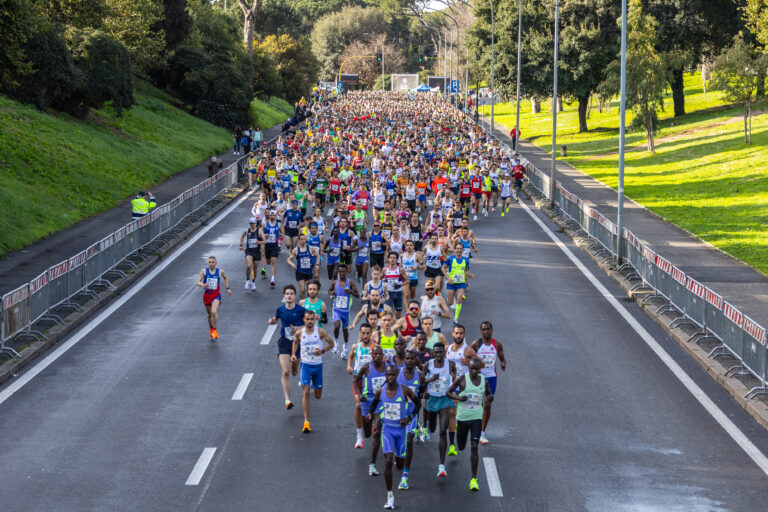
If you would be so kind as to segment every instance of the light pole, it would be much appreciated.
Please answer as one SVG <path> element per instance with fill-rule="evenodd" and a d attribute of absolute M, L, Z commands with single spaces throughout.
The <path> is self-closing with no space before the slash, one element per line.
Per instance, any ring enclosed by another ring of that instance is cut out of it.
<path fill-rule="evenodd" d="M 552 145 L 552 149 L 549 198 L 554 203 L 555 180 L 556 168 L 556 145 L 557 123 L 557 106 L 558 84 L 558 71 L 559 49 L 559 0 L 555 0 L 555 15 L 554 38 L 554 62 L 553 85 L 552 116 L 553 114 Z"/>
<path fill-rule="evenodd" d="M 522 0 L 518 0 L 519 11 L 518 28 L 517 51 L 517 73 L 516 96 L 516 123 L 515 127 L 516 131 L 516 135 L 513 146 L 513 150 L 517 152 L 517 144 L 520 137 L 520 92 L 521 70 L 521 40 L 522 8 Z"/>
<path fill-rule="evenodd" d="M 495 46 L 495 32 L 494 19 L 493 0 L 489 0 L 491 12 L 491 121 L 490 126 L 491 136 L 494 132 L 494 117 L 495 89 L 494 74 L 495 62 L 494 58 Z"/>
<path fill-rule="evenodd" d="M 618 189 L 617 221 L 618 235 L 616 241 L 616 251 L 618 263 L 622 264 L 623 253 L 621 244 L 624 220 L 623 215 L 624 191 L 624 170 L 625 148 L 625 118 L 626 96 L 626 52 L 627 30 L 627 0 L 622 0 L 621 46 L 620 97 L 620 123 L 619 146 L 619 166 Z"/>

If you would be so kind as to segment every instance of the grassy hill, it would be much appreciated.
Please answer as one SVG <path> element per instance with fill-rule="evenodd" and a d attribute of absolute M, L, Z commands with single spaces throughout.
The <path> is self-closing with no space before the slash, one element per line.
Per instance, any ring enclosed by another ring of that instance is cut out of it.
<path fill-rule="evenodd" d="M 76 120 L 67 115 L 52 115 L 41 112 L 31 106 L 19 103 L 0 95 L 0 223 L 0 257 L 83 219 L 113 207 L 139 190 L 161 182 L 181 170 L 198 164 L 210 155 L 221 153 L 232 145 L 229 132 L 190 115 L 180 109 L 177 100 L 145 84 L 139 84 L 136 93 L 136 105 L 120 117 L 108 106 L 94 112 L 89 120 Z"/>
<path fill-rule="evenodd" d="M 671 96 L 667 98 L 656 138 L 656 155 L 646 152 L 644 133 L 628 133 L 626 138 L 625 171 L 625 191 L 629 197 L 665 218 L 763 272 L 768 273 L 768 116 L 768 100 L 763 99 L 754 106 L 752 124 L 752 145 L 743 143 L 743 107 L 724 104 L 718 91 L 703 92 L 700 74 L 686 74 L 686 116 L 676 118 L 672 116 Z M 588 123 L 590 132 L 578 134 L 577 104 L 566 105 L 565 111 L 558 115 L 558 146 L 567 144 L 568 156 L 565 160 L 583 172 L 614 188 L 618 186 L 618 102 L 613 102 L 610 112 L 598 113 L 594 105 Z M 529 103 L 521 104 L 521 130 L 523 137 L 551 152 L 551 121 L 550 108 L 545 103 L 540 114 L 531 115 Z M 515 125 L 514 104 L 501 104 L 494 109 L 496 122 L 508 127 Z"/>
<path fill-rule="evenodd" d="M 255 97 L 250 106 L 250 111 L 254 126 L 259 126 L 262 131 L 267 129 L 277 124 L 281 124 L 288 118 L 293 116 L 294 109 L 289 103 L 280 98 L 270 97 L 268 102 Z"/>

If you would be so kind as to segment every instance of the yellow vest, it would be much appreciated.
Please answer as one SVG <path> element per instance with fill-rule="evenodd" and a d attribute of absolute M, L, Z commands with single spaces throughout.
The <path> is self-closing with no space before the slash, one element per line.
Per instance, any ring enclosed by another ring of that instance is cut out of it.
<path fill-rule="evenodd" d="M 143 197 L 135 197 L 131 202 L 132 208 L 132 212 L 134 216 L 144 216 L 148 214 L 150 210 L 157 205 L 153 202 L 148 201 Z"/>

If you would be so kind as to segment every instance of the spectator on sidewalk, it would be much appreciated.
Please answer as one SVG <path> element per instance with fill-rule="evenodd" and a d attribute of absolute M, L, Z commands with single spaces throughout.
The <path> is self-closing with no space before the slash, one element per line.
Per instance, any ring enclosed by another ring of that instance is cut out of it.
<path fill-rule="evenodd" d="M 512 149 L 516 151 L 516 142 L 520 135 L 520 131 L 517 129 L 513 127 L 510 131 L 510 133 L 509 134 L 512 140 Z"/>
<path fill-rule="evenodd" d="M 242 132 L 241 137 L 240 143 L 243 155 L 244 154 L 245 155 L 247 151 L 249 151 L 250 144 L 250 140 L 248 134 L 249 132 L 250 131 L 246 130 Z"/>
<path fill-rule="evenodd" d="M 242 132 L 241 128 L 238 124 L 234 129 L 233 134 L 234 143 L 233 150 L 233 155 L 239 155 L 241 138 L 242 138 Z"/>
<path fill-rule="evenodd" d="M 219 170 L 223 168 L 223 161 L 217 159 L 216 156 L 212 156 L 207 166 L 208 170 L 208 177 L 214 176 Z"/>
<path fill-rule="evenodd" d="M 254 150 L 258 150 L 262 145 L 263 134 L 259 126 L 256 126 L 255 129 L 253 137 L 253 144 L 252 149 Z"/>
<path fill-rule="evenodd" d="M 133 219 L 137 219 L 148 215 L 152 209 L 156 208 L 155 197 L 149 192 L 141 191 L 131 202 Z"/>

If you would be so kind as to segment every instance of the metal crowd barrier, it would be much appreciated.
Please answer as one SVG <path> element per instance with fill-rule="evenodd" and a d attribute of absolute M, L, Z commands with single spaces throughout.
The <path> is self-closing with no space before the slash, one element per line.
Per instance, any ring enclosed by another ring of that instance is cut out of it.
<path fill-rule="evenodd" d="M 129 257 L 175 227 L 245 175 L 247 156 L 243 156 L 234 163 L 181 194 L 168 203 L 158 207 L 146 216 L 131 222 L 82 251 L 50 268 L 31 281 L 2 296 L 0 315 L 0 352 L 18 358 L 18 352 L 5 344 L 13 337 L 23 333 L 43 339 L 43 334 L 31 328 L 37 322 L 45 318 L 58 323 L 64 322 L 56 313 L 56 308 L 64 306 L 77 310 L 83 309 L 74 299 L 79 295 L 98 298 L 97 292 L 91 288 L 96 285 L 113 289 L 112 283 L 104 277 L 109 274 L 125 277 L 125 271 L 120 268 L 128 269 L 137 266 Z M 261 146 L 260 151 L 265 151 L 275 144 L 276 137 Z"/>
<path fill-rule="evenodd" d="M 686 274 L 671 262 L 651 249 L 628 229 L 619 234 L 615 224 L 563 187 L 560 182 L 555 182 L 554 197 L 550 197 L 550 176 L 538 169 L 525 158 L 520 158 L 525 167 L 530 186 L 536 189 L 556 206 L 556 215 L 570 223 L 576 224 L 589 238 L 592 248 L 605 255 L 607 259 L 617 259 L 616 248 L 621 246 L 627 259 L 618 269 L 628 271 L 627 279 L 639 281 L 632 289 L 646 289 L 653 292 L 644 298 L 645 303 L 655 299 L 662 299 L 666 301 L 655 311 L 660 314 L 674 313 L 670 326 L 689 325 L 695 330 L 688 340 L 697 343 L 705 339 L 712 339 L 718 344 L 710 353 L 710 357 L 728 356 L 736 360 L 736 364 L 728 370 L 733 374 L 750 374 L 762 383 L 745 394 L 749 398 L 768 393 L 768 342 L 765 329 L 724 300 L 722 296 Z M 501 144 L 506 152 L 512 152 L 507 145 Z"/>

